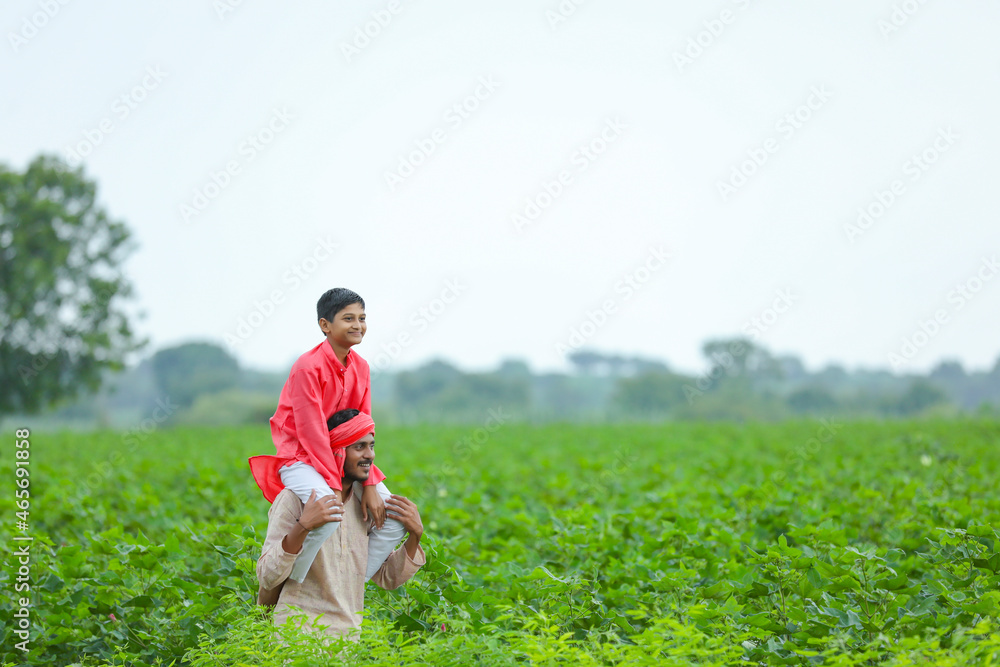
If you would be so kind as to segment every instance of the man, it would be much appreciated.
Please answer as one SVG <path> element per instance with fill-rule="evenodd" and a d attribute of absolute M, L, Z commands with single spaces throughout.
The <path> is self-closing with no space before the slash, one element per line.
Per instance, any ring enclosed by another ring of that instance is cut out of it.
<path fill-rule="evenodd" d="M 270 510 L 267 533 L 257 568 L 261 590 L 258 603 L 275 604 L 274 623 L 280 625 L 297 612 L 291 608 L 296 607 L 323 626 L 329 634 L 357 639 L 360 635 L 370 526 L 364 521 L 360 502 L 361 490 L 374 461 L 374 426 L 369 416 L 356 410 L 343 410 L 334 414 L 330 421 L 331 428 L 357 420 L 372 424 L 366 435 L 344 448 L 342 487 L 345 495 L 342 504 L 334 494 L 317 499 L 314 491 L 305 505 L 290 489 L 283 489 L 275 498 Z M 386 502 L 387 515 L 399 521 L 406 528 L 407 538 L 385 561 L 370 580 L 384 589 L 394 589 L 406 582 L 425 562 L 425 555 L 420 545 L 423 529 L 417 506 L 405 497 L 393 495 Z M 324 542 L 303 581 L 300 583 L 288 578 L 307 533 L 330 522 L 340 522 L 340 529 Z"/>

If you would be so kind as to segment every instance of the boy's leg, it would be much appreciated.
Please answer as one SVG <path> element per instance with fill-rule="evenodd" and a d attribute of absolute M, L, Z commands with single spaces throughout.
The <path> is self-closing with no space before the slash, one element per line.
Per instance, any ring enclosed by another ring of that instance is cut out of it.
<path fill-rule="evenodd" d="M 373 530 L 369 535 L 368 550 L 368 562 L 365 580 L 367 582 L 381 567 L 384 562 L 399 543 L 406 535 L 406 530 L 400 522 L 387 516 L 382 528 Z M 391 493 L 381 481 L 375 488 L 384 501 L 390 498 Z"/>
<path fill-rule="evenodd" d="M 303 503 L 307 502 L 313 490 L 315 490 L 317 499 L 329 495 L 337 494 L 326 483 L 322 476 L 312 467 L 302 462 L 298 462 L 279 470 L 283 484 L 297 495 Z M 340 522 L 329 522 L 309 532 L 305 538 L 301 550 L 297 556 L 289 578 L 299 583 L 304 580 L 321 546 L 339 528 Z"/>

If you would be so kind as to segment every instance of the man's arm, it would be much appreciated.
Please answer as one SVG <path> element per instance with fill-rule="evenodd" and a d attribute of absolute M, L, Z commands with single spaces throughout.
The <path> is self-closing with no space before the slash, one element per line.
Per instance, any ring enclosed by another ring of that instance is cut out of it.
<path fill-rule="evenodd" d="M 289 576 L 297 554 L 287 552 L 281 547 L 285 536 L 296 523 L 300 510 L 290 502 L 289 494 L 279 494 L 268 513 L 268 527 L 261 554 L 256 567 L 257 577 L 261 587 L 266 590 L 275 589 Z M 291 499 L 297 499 L 291 494 Z"/>
<path fill-rule="evenodd" d="M 426 561 L 426 557 L 420 545 L 423 529 L 422 522 L 416 505 L 405 497 L 393 494 L 386 504 L 389 516 L 399 521 L 406 529 L 408 534 L 403 546 L 396 549 L 386 560 L 372 578 L 371 581 L 383 589 L 396 589 L 411 578 Z"/>

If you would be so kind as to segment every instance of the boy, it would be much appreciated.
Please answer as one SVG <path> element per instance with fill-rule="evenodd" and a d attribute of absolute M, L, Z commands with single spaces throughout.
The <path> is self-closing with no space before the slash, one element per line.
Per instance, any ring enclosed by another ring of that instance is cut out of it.
<path fill-rule="evenodd" d="M 354 409 L 371 414 L 369 364 L 350 348 L 361 342 L 367 329 L 364 301 L 357 293 L 344 288 L 335 288 L 323 294 L 317 304 L 318 323 L 327 339 L 295 361 L 280 395 L 277 409 L 270 421 L 272 436 L 278 455 L 251 457 L 250 466 L 255 479 L 270 502 L 283 487 L 290 488 L 305 504 L 314 490 L 317 498 L 334 494 L 342 505 L 341 485 L 344 450 L 332 447 L 327 422 L 329 416 L 341 410 Z M 381 481 L 386 477 L 373 465 L 362 496 L 363 517 L 367 521 L 371 517 L 377 528 L 370 535 L 367 580 L 380 566 L 406 532 L 401 523 L 385 516 L 384 500 L 392 495 Z M 303 581 L 321 545 L 338 527 L 338 522 L 331 522 L 309 533 L 296 559 L 290 578 L 299 583 Z"/>

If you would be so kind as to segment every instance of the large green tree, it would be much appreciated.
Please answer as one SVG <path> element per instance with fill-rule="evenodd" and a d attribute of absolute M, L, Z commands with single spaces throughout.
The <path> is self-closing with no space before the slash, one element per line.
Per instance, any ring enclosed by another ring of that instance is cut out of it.
<path fill-rule="evenodd" d="M 142 347 L 133 331 L 123 305 L 133 290 L 123 271 L 123 262 L 132 249 L 129 231 L 122 222 L 115 221 L 97 204 L 97 185 L 85 177 L 81 168 L 70 169 L 57 157 L 41 156 L 32 161 L 22 174 L 0 163 L 0 415 L 16 412 L 35 412 L 59 400 L 99 388 L 105 370 L 121 368 L 127 354 Z"/>

